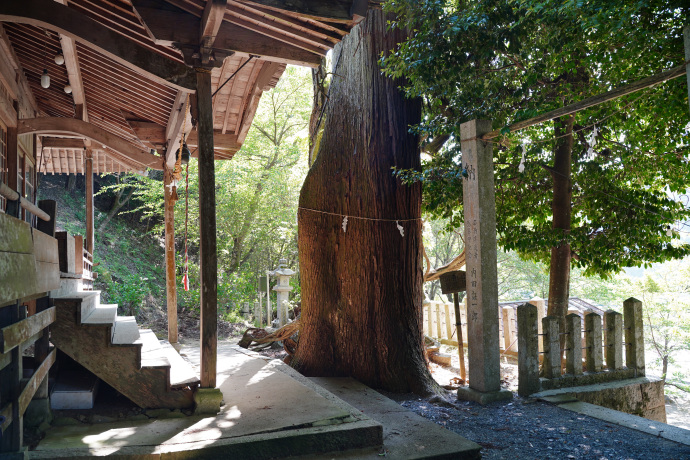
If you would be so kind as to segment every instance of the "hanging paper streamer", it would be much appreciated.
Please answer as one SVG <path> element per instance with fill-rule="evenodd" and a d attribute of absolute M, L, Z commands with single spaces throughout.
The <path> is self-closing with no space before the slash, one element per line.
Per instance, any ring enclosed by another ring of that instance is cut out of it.
<path fill-rule="evenodd" d="M 522 154 L 520 163 L 518 169 L 520 173 L 523 173 L 525 169 L 526 146 L 525 144 L 524 144 L 522 144 Z"/>
<path fill-rule="evenodd" d="M 348 218 L 349 217 L 345 216 L 342 223 L 342 228 L 344 233 L 345 233 L 347 228 L 348 222 Z"/>
<path fill-rule="evenodd" d="M 588 160 L 592 160 L 594 157 L 594 148 L 597 142 L 596 138 L 598 133 L 598 128 L 594 124 L 593 130 L 590 135 L 588 139 L 588 145 L 589 145 L 586 158 Z"/>
<path fill-rule="evenodd" d="M 396 225 L 402 237 L 404 237 L 404 229 L 402 225 L 397 221 L 396 220 Z"/>

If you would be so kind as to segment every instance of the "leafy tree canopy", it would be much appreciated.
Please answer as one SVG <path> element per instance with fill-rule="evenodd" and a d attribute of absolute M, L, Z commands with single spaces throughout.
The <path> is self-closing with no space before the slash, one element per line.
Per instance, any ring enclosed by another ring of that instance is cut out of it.
<path fill-rule="evenodd" d="M 458 139 L 460 123 L 479 118 L 491 119 L 497 129 L 685 63 L 682 30 L 690 10 L 685 2 L 660 0 L 621 2 L 606 0 L 576 1 L 483 0 L 469 1 L 422 0 L 391 0 L 386 6 L 398 16 L 392 27 L 407 28 L 415 33 L 383 62 L 385 71 L 392 76 L 407 76 L 406 94 L 424 99 L 425 119 L 416 128 L 427 142 L 431 155 L 421 171 L 397 171 L 403 180 L 424 182 L 424 210 L 435 217 L 447 218 L 452 229 L 462 222 L 462 159 Z M 551 203 L 554 174 L 548 164 L 553 157 L 554 131 L 551 122 L 512 134 L 507 128 L 494 149 L 498 238 L 500 246 L 534 260 L 549 261 L 549 249 L 566 241 L 572 249 L 573 263 L 589 274 L 607 276 L 625 267 L 678 258 L 690 253 L 690 246 L 679 244 L 679 230 L 689 230 L 680 223 L 690 217 L 690 210 L 671 196 L 690 187 L 688 137 L 688 102 L 685 78 L 677 78 L 643 91 L 575 114 L 571 181 L 572 187 L 572 229 L 568 231 L 553 230 Z M 588 140 L 596 125 L 597 133 L 593 154 L 588 154 Z M 523 144 L 525 149 L 525 173 L 519 172 Z"/>

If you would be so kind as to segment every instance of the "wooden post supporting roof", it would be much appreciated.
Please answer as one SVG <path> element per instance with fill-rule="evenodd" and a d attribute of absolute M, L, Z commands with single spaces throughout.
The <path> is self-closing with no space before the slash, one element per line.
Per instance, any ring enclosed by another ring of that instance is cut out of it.
<path fill-rule="evenodd" d="M 94 240 L 95 236 L 94 229 L 94 216 L 93 185 L 93 151 L 87 148 L 85 158 L 85 170 L 86 220 L 86 249 L 93 257 L 94 251 Z"/>
<path fill-rule="evenodd" d="M 172 194 L 172 171 L 167 168 L 164 171 L 164 210 L 165 232 L 165 256 L 166 278 L 166 296 L 168 320 L 168 341 L 175 346 L 178 342 L 177 298 L 176 285 L 175 242 L 174 217 L 174 202 Z"/>
<path fill-rule="evenodd" d="M 200 236 L 200 267 L 201 289 L 200 299 L 201 319 L 201 372 L 200 379 L 202 388 L 214 388 L 216 384 L 217 334 L 217 258 L 215 184 L 215 174 L 213 136 L 213 123 L 211 77 L 210 71 L 205 69 L 197 69 L 197 91 L 196 100 L 198 116 L 199 150 L 199 214 Z"/>

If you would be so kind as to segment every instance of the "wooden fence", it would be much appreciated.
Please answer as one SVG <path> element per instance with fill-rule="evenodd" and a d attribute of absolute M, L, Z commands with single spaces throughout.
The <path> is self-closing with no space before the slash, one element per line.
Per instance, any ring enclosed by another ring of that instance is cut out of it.
<path fill-rule="evenodd" d="M 605 312 L 604 317 L 597 313 L 589 312 L 583 318 L 574 312 L 566 316 L 565 331 L 561 333 L 557 317 L 546 316 L 540 319 L 535 305 L 525 304 L 517 307 L 518 327 L 518 341 L 519 395 L 526 396 L 547 389 L 584 385 L 644 376 L 645 372 L 642 303 L 634 298 L 624 301 L 624 316 L 612 310 Z M 540 335 L 543 339 L 543 352 L 539 347 Z M 540 377 L 540 354 L 542 358 L 542 377 Z M 564 345 L 561 349 L 561 336 L 565 336 Z M 543 334 L 539 329 L 539 322 L 542 326 Z M 625 366 L 622 358 L 625 350 Z"/>
<path fill-rule="evenodd" d="M 458 342 L 456 330 L 456 318 L 453 304 L 439 301 L 433 301 L 423 303 L 424 321 L 424 335 L 438 339 L 441 343 L 453 346 L 458 346 Z M 499 323 L 500 345 L 502 355 L 517 356 L 518 345 L 517 340 L 517 322 L 515 314 L 515 309 L 511 306 L 499 306 Z M 460 309 L 463 343 L 467 345 L 466 311 L 467 311 L 466 301 L 462 302 Z"/>
<path fill-rule="evenodd" d="M 32 399 L 48 400 L 48 372 L 55 360 L 55 350 L 49 348 L 49 327 L 55 320 L 56 312 L 47 293 L 60 287 L 57 240 L 51 235 L 31 227 L 28 223 L 0 212 L 0 454 L 21 452 L 23 442 L 23 416 Z M 33 357 L 24 356 L 33 344 Z M 24 364 L 31 364 L 31 368 L 24 369 Z M 51 217 L 54 223 L 54 213 Z"/>

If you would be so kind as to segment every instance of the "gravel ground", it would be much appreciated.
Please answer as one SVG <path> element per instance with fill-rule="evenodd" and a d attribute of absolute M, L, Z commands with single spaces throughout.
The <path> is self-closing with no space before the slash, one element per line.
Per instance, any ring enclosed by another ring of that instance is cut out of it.
<path fill-rule="evenodd" d="M 578 414 L 547 403 L 516 397 L 509 403 L 495 403 L 484 406 L 471 402 L 453 400 L 454 393 L 448 392 L 449 402 L 437 397 L 426 400 L 415 395 L 385 394 L 390 398 L 416 413 L 481 445 L 483 459 L 652 459 L 656 460 L 677 459 L 690 459 L 690 447 Z"/>

